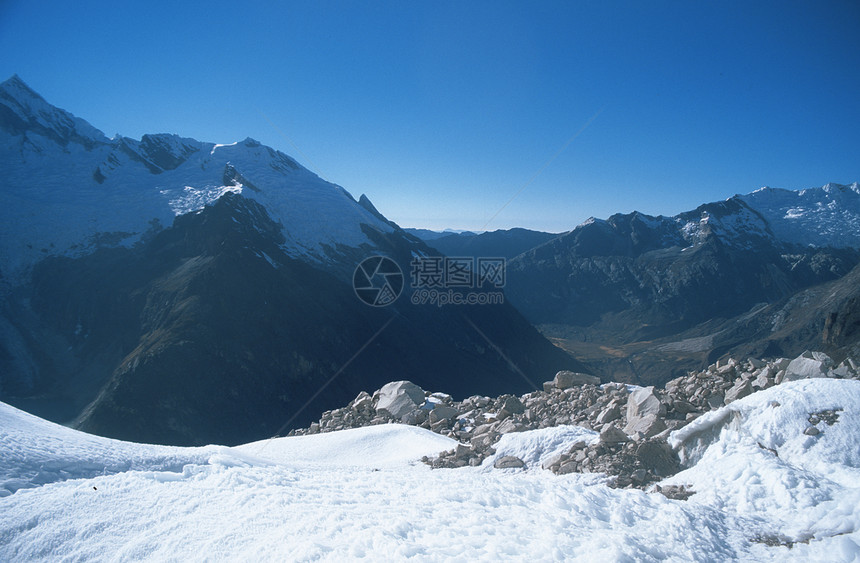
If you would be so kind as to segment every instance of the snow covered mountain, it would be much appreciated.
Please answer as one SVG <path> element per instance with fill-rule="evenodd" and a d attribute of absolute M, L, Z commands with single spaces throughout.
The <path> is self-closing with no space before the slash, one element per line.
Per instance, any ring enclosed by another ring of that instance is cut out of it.
<path fill-rule="evenodd" d="M 174 448 L 108 440 L 51 424 L 0 402 L 0 560 L 114 559 L 128 561 L 161 559 L 204 560 L 403 560 L 416 558 L 433 560 L 634 561 L 856 561 L 860 554 L 860 455 L 856 445 L 860 424 L 860 383 L 823 378 L 788 382 L 753 394 L 703 416 L 671 434 L 669 440 L 684 461 L 683 471 L 657 484 L 662 487 L 681 486 L 692 496 L 673 500 L 653 490 L 615 489 L 601 473 L 554 474 L 543 468 L 559 452 L 598 439 L 596 432 L 568 425 L 505 434 L 497 444 L 497 453 L 478 467 L 432 470 L 418 458 L 456 447 L 458 442 L 419 428 L 392 424 L 300 437 L 280 438 L 231 447 Z M 529 461 L 523 469 L 496 469 L 493 462 L 505 455 Z"/>
<path fill-rule="evenodd" d="M 508 302 L 469 308 L 413 305 L 411 287 L 405 286 L 398 302 L 381 309 L 362 303 L 352 285 L 357 265 L 366 258 L 384 254 L 408 274 L 413 257 L 433 255 L 435 251 L 382 216 L 364 195 L 356 202 L 344 189 L 319 178 L 286 155 L 249 139 L 227 146 L 171 135 L 145 135 L 138 141 L 118 136 L 110 139 L 80 119 L 47 103 L 15 76 L 0 86 L 0 160 L 5 164 L 0 223 L 0 398 L 48 418 L 111 437 L 168 444 L 238 443 L 277 433 L 282 426 L 300 425 L 367 389 L 406 375 L 424 385 L 442 385 L 458 394 L 484 388 L 506 392 L 522 391 L 558 369 L 584 369 L 577 361 L 545 340 Z"/>
<path fill-rule="evenodd" d="M 376 247 L 367 232 L 391 233 L 395 228 L 360 204 L 344 189 L 321 179 L 288 156 L 250 139 L 226 145 L 202 142 L 169 134 L 144 135 L 139 141 L 119 136 L 110 139 L 85 121 L 49 104 L 15 75 L 0 85 L 0 160 L 3 164 L 4 181 L 0 189 L 4 202 L 0 212 L 0 271 L 7 286 L 23 281 L 33 265 L 47 255 L 80 256 L 102 246 L 133 245 L 148 233 L 170 225 L 175 216 L 200 210 L 227 192 L 239 193 L 262 204 L 274 220 L 283 226 L 285 253 L 320 264 L 332 264 L 345 248 Z"/>

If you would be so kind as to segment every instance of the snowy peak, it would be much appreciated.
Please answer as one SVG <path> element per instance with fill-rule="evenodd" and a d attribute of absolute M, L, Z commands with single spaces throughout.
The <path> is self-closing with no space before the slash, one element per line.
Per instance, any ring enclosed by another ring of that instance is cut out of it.
<path fill-rule="evenodd" d="M 748 248 L 763 243 L 772 244 L 776 243 L 776 238 L 764 217 L 741 200 L 736 198 L 731 198 L 725 201 L 705 204 L 693 211 L 680 214 L 676 218 L 687 243 L 693 245 L 702 243 L 709 237 L 714 237 L 740 248 Z"/>
<path fill-rule="evenodd" d="M 108 239 L 127 246 L 135 244 L 154 226 L 169 226 L 176 216 L 199 211 L 228 193 L 240 193 L 262 205 L 274 221 L 284 226 L 284 251 L 291 256 L 324 265 L 334 264 L 349 248 L 374 248 L 373 233 L 392 233 L 396 228 L 379 214 L 358 203 L 345 189 L 322 179 L 285 154 L 250 138 L 230 144 L 214 144 L 172 134 L 146 134 L 139 141 L 119 135 L 110 140 L 83 120 L 49 104 L 16 76 L 0 85 L 0 162 L 4 162 L 4 181 L 0 188 L 5 204 L 0 210 L 0 268 L 6 283 L 22 283 L 33 265 L 50 255 L 83 256 Z"/>
<path fill-rule="evenodd" d="M 856 182 L 849 185 L 829 183 L 821 187 L 796 191 L 774 188 L 762 188 L 749 194 L 736 196 L 732 199 L 742 201 L 755 210 L 766 220 L 775 235 L 784 242 L 806 246 L 860 247 L 860 185 Z"/>
<path fill-rule="evenodd" d="M 71 142 L 76 142 L 89 149 L 95 146 L 109 141 L 103 133 L 84 120 L 50 104 L 16 75 L 0 84 L 0 129 L 15 136 L 34 133 L 46 137 L 64 147 Z"/>
<path fill-rule="evenodd" d="M 708 203 L 673 217 L 651 216 L 636 212 L 613 215 L 606 220 L 591 218 L 578 226 L 566 236 L 574 240 L 590 240 L 600 232 L 600 238 L 615 237 L 630 239 L 633 248 L 667 248 L 673 246 L 695 246 L 713 238 L 738 249 L 749 249 L 758 245 L 848 248 L 860 248 L 860 184 L 843 185 L 831 183 L 821 187 L 795 191 L 783 189 L 763 188 L 746 195 L 737 195 L 724 201 Z M 605 241 L 598 253 L 626 254 L 629 249 L 622 251 L 605 248 Z"/>

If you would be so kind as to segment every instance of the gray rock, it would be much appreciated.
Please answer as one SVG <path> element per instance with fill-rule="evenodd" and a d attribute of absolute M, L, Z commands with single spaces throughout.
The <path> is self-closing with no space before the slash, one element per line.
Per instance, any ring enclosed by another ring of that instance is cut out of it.
<path fill-rule="evenodd" d="M 751 383 L 747 380 L 742 380 L 726 391 L 725 398 L 725 404 L 728 404 L 736 400 L 740 399 L 749 395 L 753 392 Z"/>
<path fill-rule="evenodd" d="M 510 418 L 508 418 L 496 427 L 496 431 L 501 434 L 505 434 L 515 432 L 520 432 L 525 430 L 525 426 L 521 424 Z"/>
<path fill-rule="evenodd" d="M 783 381 L 794 381 L 803 379 L 814 378 L 827 377 L 828 371 L 828 363 L 832 364 L 832 360 L 824 354 L 807 352 L 791 361 L 786 368 Z"/>
<path fill-rule="evenodd" d="M 653 386 L 636 389 L 630 394 L 627 401 L 627 425 L 623 431 L 631 436 L 638 432 L 645 434 L 645 429 L 655 434 L 665 429 L 665 425 L 660 426 L 656 421 L 665 414 L 665 407 L 656 394 Z"/>
<path fill-rule="evenodd" d="M 652 471 L 658 475 L 667 476 L 674 474 L 678 471 L 680 464 L 679 458 L 669 444 L 664 441 L 658 440 L 642 442 L 637 448 L 635 456 L 641 464 L 643 468 Z"/>
<path fill-rule="evenodd" d="M 818 435 L 821 431 L 815 426 L 810 426 L 805 429 L 804 433 L 805 435 L 814 436 Z"/>
<path fill-rule="evenodd" d="M 567 389 L 576 386 L 589 384 L 594 385 L 599 385 L 600 381 L 598 377 L 582 373 L 563 370 L 557 373 L 553 381 L 553 385 L 559 389 Z"/>
<path fill-rule="evenodd" d="M 497 459 L 494 463 L 494 468 L 499 469 L 522 468 L 526 465 L 523 460 L 515 456 L 504 456 Z"/>
<path fill-rule="evenodd" d="M 429 418 L 432 424 L 441 420 L 449 420 L 459 415 L 459 411 L 455 408 L 445 405 L 438 404 L 429 412 Z"/>
<path fill-rule="evenodd" d="M 565 461 L 567 461 L 567 458 L 565 454 L 557 454 L 548 458 L 542 462 L 541 467 L 546 470 L 550 469 L 554 466 L 559 466 Z"/>
<path fill-rule="evenodd" d="M 489 431 L 471 438 L 470 443 L 475 450 L 484 451 L 498 439 L 499 435 L 496 431 Z"/>
<path fill-rule="evenodd" d="M 365 391 L 361 391 L 358 395 L 353 401 L 351 405 L 353 409 L 358 411 L 371 406 L 372 404 L 372 397 Z"/>
<path fill-rule="evenodd" d="M 707 403 L 711 409 L 716 409 L 724 405 L 724 396 L 722 392 L 718 393 L 713 393 L 707 396 Z"/>
<path fill-rule="evenodd" d="M 696 409 L 692 404 L 687 401 L 681 400 L 675 400 L 673 403 L 673 407 L 675 411 L 681 414 L 686 414 L 697 411 Z"/>
<path fill-rule="evenodd" d="M 621 410 L 619 405 L 615 404 L 611 404 L 602 410 L 598 416 L 597 415 L 596 422 L 599 424 L 604 424 L 615 421 L 621 417 Z"/>
<path fill-rule="evenodd" d="M 602 431 L 599 436 L 600 442 L 613 444 L 616 443 L 621 443 L 629 441 L 629 436 L 615 426 L 609 426 Z"/>
<path fill-rule="evenodd" d="M 655 414 L 650 414 L 643 417 L 638 417 L 627 425 L 624 430 L 627 435 L 632 436 L 652 437 L 663 431 L 667 428 L 664 420 Z"/>
<path fill-rule="evenodd" d="M 579 464 L 575 461 L 569 460 L 561 464 L 557 472 L 557 475 L 563 475 L 578 472 L 578 468 Z"/>
<path fill-rule="evenodd" d="M 525 407 L 521 401 L 516 397 L 511 396 L 511 397 L 506 398 L 500 409 L 505 411 L 510 414 L 519 414 L 524 412 Z"/>
<path fill-rule="evenodd" d="M 394 418 L 399 420 L 403 416 L 412 411 L 424 403 L 424 391 L 416 385 L 408 381 L 396 381 L 384 385 L 379 391 L 379 398 L 377 404 L 377 413 L 384 411 Z"/>

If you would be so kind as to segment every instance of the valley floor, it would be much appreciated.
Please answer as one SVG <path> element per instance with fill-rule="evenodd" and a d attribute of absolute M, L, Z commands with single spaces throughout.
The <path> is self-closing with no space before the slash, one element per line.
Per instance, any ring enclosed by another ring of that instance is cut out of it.
<path fill-rule="evenodd" d="M 235 447 L 179 448 L 134 444 L 86 435 L 36 418 L 0 402 L 0 561 L 156 560 L 161 561 L 228 560 L 470 560 L 695 561 L 854 561 L 860 558 L 860 450 L 856 442 L 860 425 L 860 382 L 820 379 L 787 383 L 752 395 L 706 415 L 673 434 L 671 440 L 690 467 L 663 483 L 685 484 L 696 493 L 686 501 L 670 500 L 659 493 L 609 488 L 603 475 L 589 474 L 552 475 L 540 463 L 580 439 L 592 440 L 597 435 L 580 427 L 564 426 L 504 435 L 494 455 L 478 467 L 432 470 L 417 459 L 454 447 L 455 441 L 416 427 L 391 424 L 302 437 L 281 438 Z M 809 414 L 830 409 L 839 415 L 821 424 L 818 436 L 804 434 Z M 526 469 L 493 469 L 494 458 L 513 454 L 526 461 Z"/>

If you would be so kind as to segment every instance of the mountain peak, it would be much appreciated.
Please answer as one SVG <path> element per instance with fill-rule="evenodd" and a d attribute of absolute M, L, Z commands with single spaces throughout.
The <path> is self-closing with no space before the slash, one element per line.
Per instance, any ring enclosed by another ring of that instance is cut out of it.
<path fill-rule="evenodd" d="M 14 75 L 0 84 L 0 129 L 8 132 L 14 136 L 22 136 L 33 134 L 46 137 L 64 147 L 71 142 L 75 142 L 90 150 L 96 145 L 109 142 L 108 138 L 100 131 L 84 120 L 52 105 L 23 81 L 18 75 Z"/>

